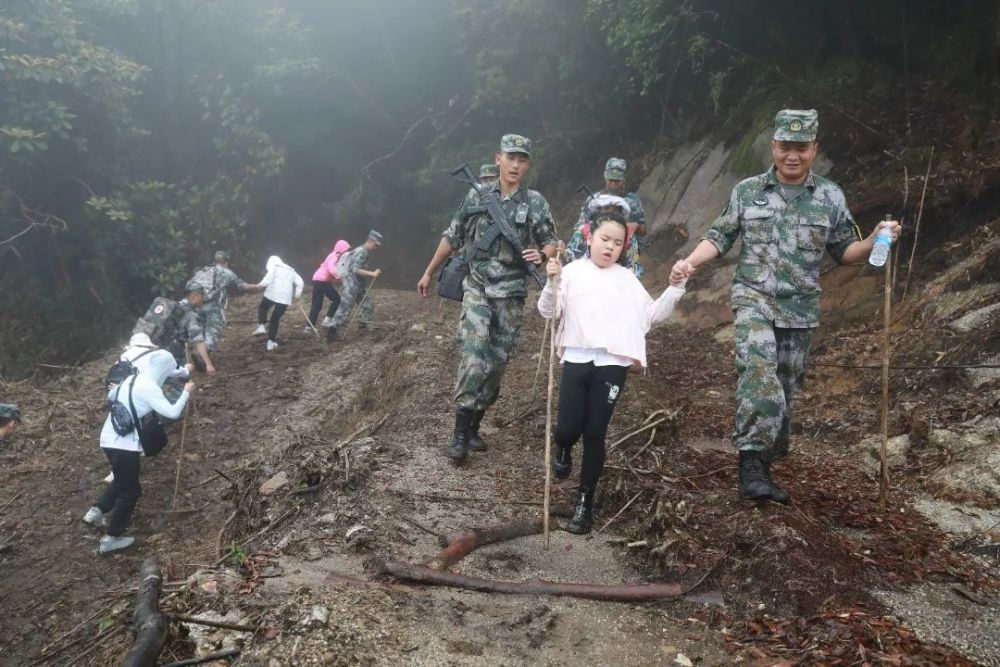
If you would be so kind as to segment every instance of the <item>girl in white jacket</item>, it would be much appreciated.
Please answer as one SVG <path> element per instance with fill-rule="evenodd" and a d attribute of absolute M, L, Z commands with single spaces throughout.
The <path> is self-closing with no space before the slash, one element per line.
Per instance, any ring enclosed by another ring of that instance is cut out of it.
<path fill-rule="evenodd" d="M 578 498 L 573 516 L 566 526 L 568 533 L 589 534 L 592 524 L 592 503 L 604 465 L 606 432 L 615 407 L 622 393 L 629 367 L 646 367 L 646 335 L 652 326 L 667 319 L 684 292 L 682 280 L 670 286 L 655 302 L 632 272 L 621 264 L 623 250 L 627 245 L 628 204 L 623 198 L 600 194 L 590 204 L 593 216 L 587 240 L 590 254 L 570 263 L 563 269 L 557 259 L 550 259 L 546 270 L 550 278 L 538 300 L 538 310 L 547 319 L 562 315 L 555 337 L 563 367 L 559 392 L 558 421 L 554 436 L 557 448 L 553 462 L 553 474 L 560 479 L 568 478 L 572 466 L 571 449 L 582 435 L 583 451 Z M 557 295 L 554 288 L 555 278 L 561 274 Z"/>
<path fill-rule="evenodd" d="M 114 478 L 97 501 L 82 518 L 85 522 L 96 527 L 106 526 L 106 535 L 100 540 L 99 553 L 103 554 L 126 548 L 134 543 L 134 538 L 123 536 L 141 493 L 139 475 L 141 446 L 136 429 L 122 436 L 115 432 L 110 412 L 100 433 L 100 445 L 111 465 Z M 157 350 L 144 357 L 148 370 L 129 377 L 107 394 L 109 399 L 118 401 L 129 408 L 129 394 L 140 422 L 145 415 L 155 412 L 171 420 L 180 417 L 194 387 L 193 382 L 187 382 L 176 403 L 169 403 L 161 389 L 161 385 L 178 366 L 170 351 Z M 110 521 L 103 520 L 106 513 L 110 513 Z"/>
<path fill-rule="evenodd" d="M 258 308 L 258 326 L 254 333 L 256 335 L 268 334 L 266 349 L 270 351 L 277 348 L 276 337 L 280 320 L 289 305 L 300 298 L 304 286 L 304 282 L 300 275 L 277 256 L 272 256 L 267 260 L 267 273 L 260 283 L 265 289 L 263 298 Z M 273 307 L 272 312 L 268 323 L 268 312 Z"/>

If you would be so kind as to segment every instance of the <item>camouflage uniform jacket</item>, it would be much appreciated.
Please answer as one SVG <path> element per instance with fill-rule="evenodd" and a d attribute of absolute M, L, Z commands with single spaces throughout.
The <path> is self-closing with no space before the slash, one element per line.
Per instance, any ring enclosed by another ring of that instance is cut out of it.
<path fill-rule="evenodd" d="M 356 271 L 360 269 L 364 269 L 370 254 L 366 246 L 362 244 L 348 252 L 348 268 L 346 272 L 340 276 L 342 280 L 347 280 L 352 279 L 361 281 L 362 277 L 356 275 Z"/>
<path fill-rule="evenodd" d="M 443 235 L 455 250 L 464 253 L 469 260 L 470 273 L 466 280 L 482 288 L 488 298 L 526 297 L 528 271 L 525 263 L 501 233 L 487 251 L 476 248 L 477 238 L 491 227 L 493 223 L 475 190 L 470 190 Z M 547 200 L 536 191 L 523 187 L 500 201 L 525 249 L 557 244 L 554 226 Z M 486 185 L 487 189 L 498 190 L 499 182 Z"/>
<path fill-rule="evenodd" d="M 729 250 L 741 235 L 743 241 L 732 290 L 733 309 L 751 307 L 779 328 L 813 328 L 818 326 L 820 293 L 819 276 L 824 247 L 839 264 L 847 247 L 860 239 L 860 233 L 848 208 L 842 191 L 835 183 L 810 172 L 801 191 L 788 201 L 773 166 L 768 172 L 742 181 L 733 190 L 728 205 L 703 238 L 714 244 L 722 256 Z"/>
<path fill-rule="evenodd" d="M 166 307 L 172 302 L 162 298 L 158 298 L 143 317 L 138 320 L 133 330 L 133 334 L 142 333 L 148 334 L 154 344 L 161 347 L 168 347 L 177 341 L 195 343 L 205 341 L 204 331 L 200 322 L 199 315 L 193 306 L 185 299 L 175 303 L 172 309 Z"/>
<path fill-rule="evenodd" d="M 605 188 L 588 197 L 582 205 L 578 221 L 573 233 L 566 246 L 566 250 L 575 260 L 583 257 L 589 252 L 582 233 L 583 226 L 589 222 L 587 212 L 588 206 L 593 197 L 600 194 L 609 194 L 622 197 L 627 201 L 630 207 L 630 214 L 628 222 L 644 227 L 646 223 L 645 214 L 638 194 L 634 192 L 625 192 L 619 189 Z M 639 236 L 636 232 L 632 237 L 628 248 L 624 250 L 626 258 L 624 265 L 635 273 L 636 277 L 641 278 L 645 271 L 639 261 Z"/>
<path fill-rule="evenodd" d="M 205 290 L 205 305 L 214 306 L 224 309 L 228 306 L 228 293 L 230 288 L 234 287 L 238 290 L 243 291 L 247 290 L 249 284 L 237 276 L 231 269 L 217 265 L 206 267 L 196 272 L 195 277 L 197 281 Z M 210 280 L 206 276 L 211 276 Z"/>

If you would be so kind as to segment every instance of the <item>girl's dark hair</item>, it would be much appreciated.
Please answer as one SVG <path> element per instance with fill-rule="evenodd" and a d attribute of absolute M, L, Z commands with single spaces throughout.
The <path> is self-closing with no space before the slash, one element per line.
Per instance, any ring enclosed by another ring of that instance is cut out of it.
<path fill-rule="evenodd" d="M 626 238 L 619 256 L 617 263 L 623 266 L 627 263 L 626 253 L 629 242 L 627 223 L 623 215 L 617 207 L 609 211 L 600 211 L 589 221 L 589 234 L 591 238 L 603 222 L 614 222 L 620 224 L 626 231 Z"/>

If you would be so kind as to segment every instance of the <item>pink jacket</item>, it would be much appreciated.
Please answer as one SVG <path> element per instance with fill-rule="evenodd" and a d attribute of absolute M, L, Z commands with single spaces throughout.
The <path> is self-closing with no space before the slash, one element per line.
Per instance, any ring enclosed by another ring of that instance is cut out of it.
<path fill-rule="evenodd" d="M 338 260 L 342 254 L 350 249 L 350 244 L 344 240 L 337 241 L 333 250 L 326 258 L 317 269 L 312 276 L 312 280 L 320 282 L 332 282 L 341 278 L 336 271 L 336 265 Z"/>
<path fill-rule="evenodd" d="M 557 299 L 561 318 L 556 338 L 560 359 L 566 347 L 602 350 L 610 354 L 631 359 L 636 366 L 647 366 L 645 336 L 652 326 L 669 318 L 674 306 L 685 292 L 683 287 L 668 287 L 657 300 L 653 300 L 631 270 L 617 264 L 602 269 L 585 257 L 572 262 L 563 268 L 556 296 L 551 278 L 542 291 L 537 304 L 539 312 L 548 320 L 555 314 Z"/>

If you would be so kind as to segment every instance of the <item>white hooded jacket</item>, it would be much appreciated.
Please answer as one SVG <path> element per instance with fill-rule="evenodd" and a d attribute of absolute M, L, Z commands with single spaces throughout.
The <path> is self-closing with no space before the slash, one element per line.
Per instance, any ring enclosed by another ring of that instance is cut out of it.
<path fill-rule="evenodd" d="M 151 372 L 149 362 L 154 350 L 161 349 L 153 345 L 147 334 L 139 333 L 132 336 L 127 347 L 120 357 L 121 360 L 131 362 L 139 374 Z M 167 378 L 175 378 L 188 379 L 188 374 L 186 368 L 175 364 L 175 369 L 168 374 Z"/>
<path fill-rule="evenodd" d="M 288 265 L 284 264 L 279 256 L 271 256 L 268 260 L 266 265 L 267 271 L 265 277 L 261 280 L 260 284 L 265 287 L 264 297 L 277 304 L 289 305 L 300 297 L 304 286 L 304 282 L 300 275 Z"/>
<path fill-rule="evenodd" d="M 176 419 L 180 417 L 189 398 L 187 390 L 182 392 L 176 403 L 171 404 L 162 392 L 161 385 L 178 366 L 172 354 L 164 350 L 158 350 L 142 358 L 147 361 L 148 370 L 127 378 L 122 384 L 108 392 L 108 399 L 117 400 L 127 407 L 129 406 L 129 390 L 132 390 L 132 399 L 137 415 L 140 419 L 151 412 L 155 412 L 169 419 Z M 100 447 L 111 448 L 137 452 L 142 450 L 135 430 L 123 436 L 117 434 L 111 423 L 110 412 L 103 426 L 100 437 Z"/>

